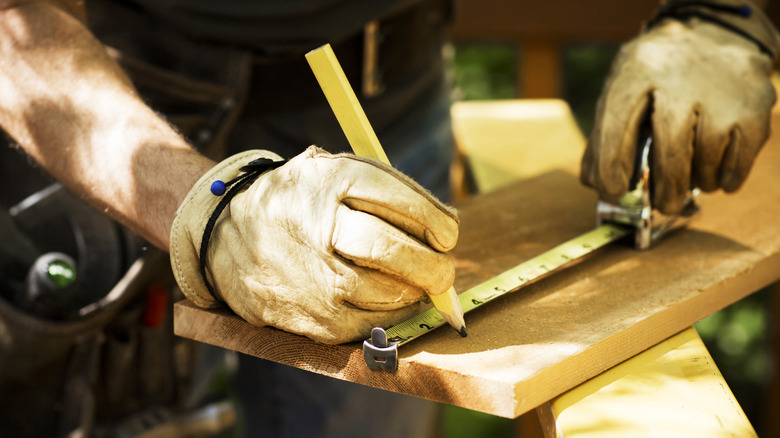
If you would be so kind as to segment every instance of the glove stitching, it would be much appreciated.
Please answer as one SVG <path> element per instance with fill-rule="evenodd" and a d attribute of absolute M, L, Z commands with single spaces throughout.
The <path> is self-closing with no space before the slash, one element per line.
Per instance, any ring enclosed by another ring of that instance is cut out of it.
<path fill-rule="evenodd" d="M 423 239 L 429 238 L 429 240 L 434 241 L 444 248 L 444 246 L 435 236 L 424 223 L 408 216 L 404 212 L 397 209 L 391 208 L 388 205 L 354 197 L 346 196 L 338 200 L 339 202 L 351 210 L 363 212 L 367 214 L 372 214 L 360 208 L 353 208 L 350 204 L 350 200 L 358 201 L 366 205 L 374 206 L 393 213 L 399 216 L 407 219 L 417 225 L 417 228 L 424 230 L 424 234 Z M 403 230 L 398 230 L 411 237 L 415 237 L 410 233 Z M 386 222 L 386 220 L 373 214 L 373 216 Z"/>
<path fill-rule="evenodd" d="M 401 303 L 405 305 L 414 304 L 420 301 L 418 300 L 404 300 L 382 301 L 357 301 L 350 299 L 345 301 L 350 303 L 354 305 L 361 305 L 392 304 Z M 391 310 L 397 310 L 395 309 L 388 309 Z M 364 308 L 360 309 L 368 310 Z"/>
<path fill-rule="evenodd" d="M 195 303 L 199 305 L 210 304 L 210 300 L 202 296 L 190 285 L 185 276 L 182 268 L 179 241 L 179 232 L 173 232 L 171 236 L 171 248 L 173 248 L 173 252 L 175 263 L 175 269 L 179 280 L 179 284 L 186 296 L 192 295 L 203 301 L 201 303 Z M 174 230 L 180 227 L 180 216 L 177 216 L 174 222 L 173 228 Z M 190 203 L 191 197 L 186 199 L 182 206 Z"/>

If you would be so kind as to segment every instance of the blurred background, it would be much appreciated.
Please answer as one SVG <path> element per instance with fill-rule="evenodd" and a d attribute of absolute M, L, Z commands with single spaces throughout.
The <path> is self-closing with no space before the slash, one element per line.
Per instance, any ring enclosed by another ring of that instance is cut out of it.
<path fill-rule="evenodd" d="M 637 0 L 630 2 L 595 0 L 584 2 L 558 0 L 538 3 L 497 0 L 472 1 L 456 0 L 457 10 L 452 49 L 456 100 L 479 100 L 533 98 L 560 98 L 568 103 L 583 134 L 587 137 L 593 124 L 595 104 L 612 60 L 622 42 L 636 34 L 658 4 L 658 0 Z M 778 332 L 774 316 L 780 314 L 779 288 L 757 292 L 696 324 L 696 328 L 738 401 L 760 436 L 778 436 L 780 429 L 777 370 Z M 538 431 L 529 431 L 527 423 L 535 421 L 535 413 L 531 412 L 521 421 L 508 420 L 447 405 L 442 416 L 441 433 L 446 438 L 475 437 L 511 437 L 534 436 Z M 777 2 L 769 2 L 768 11 L 772 17 L 779 16 Z"/>

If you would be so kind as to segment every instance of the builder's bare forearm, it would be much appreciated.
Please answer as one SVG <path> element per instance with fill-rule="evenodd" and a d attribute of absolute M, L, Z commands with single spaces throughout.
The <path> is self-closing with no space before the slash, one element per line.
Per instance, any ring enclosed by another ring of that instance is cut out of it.
<path fill-rule="evenodd" d="M 160 248 L 167 249 L 169 231 L 176 209 L 194 183 L 213 163 L 193 150 L 169 125 L 144 104 L 121 69 L 89 32 L 67 9 L 44 1 L 0 2 L 0 125 L 45 169 L 72 190 L 82 195 L 98 208 L 132 228 Z"/>

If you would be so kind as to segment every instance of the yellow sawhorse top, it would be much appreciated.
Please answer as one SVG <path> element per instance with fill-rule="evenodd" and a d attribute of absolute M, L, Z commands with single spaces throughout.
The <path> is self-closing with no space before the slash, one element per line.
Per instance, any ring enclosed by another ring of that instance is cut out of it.
<path fill-rule="evenodd" d="M 684 331 L 552 400 L 537 409 L 547 436 L 554 437 L 731 437 L 756 437 L 756 433 L 723 378 L 695 329 L 691 328 Z"/>

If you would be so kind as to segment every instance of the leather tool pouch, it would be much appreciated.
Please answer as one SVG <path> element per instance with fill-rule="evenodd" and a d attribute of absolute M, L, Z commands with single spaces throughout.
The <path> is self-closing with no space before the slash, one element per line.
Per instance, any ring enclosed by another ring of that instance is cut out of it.
<path fill-rule="evenodd" d="M 114 288 L 83 317 L 57 321 L 39 317 L 20 310 L 9 301 L 0 297 L 0 429 L 9 436 L 60 436 L 77 430 L 89 436 L 98 415 L 119 413 L 128 408 L 127 400 L 120 401 L 107 391 L 111 384 L 122 386 L 136 407 L 158 401 L 172 392 L 173 379 L 157 380 L 154 397 L 129 389 L 137 384 L 137 379 L 145 374 L 135 369 L 140 362 L 139 349 L 129 341 L 131 332 L 134 337 L 142 329 L 140 314 L 146 300 L 145 293 L 149 284 L 160 281 L 161 267 L 167 269 L 167 255 L 158 251 L 149 251 L 135 262 Z M 154 354 L 158 366 L 170 365 L 172 333 L 169 316 L 159 327 L 158 344 L 169 343 Z M 133 347 L 130 353 L 117 358 L 117 347 Z M 165 315 L 171 315 L 168 307 Z"/>

